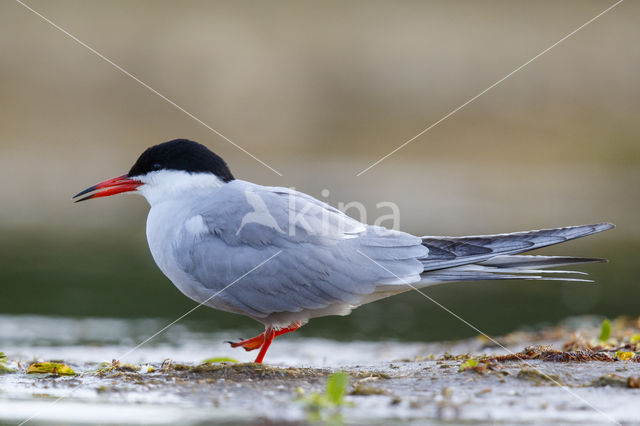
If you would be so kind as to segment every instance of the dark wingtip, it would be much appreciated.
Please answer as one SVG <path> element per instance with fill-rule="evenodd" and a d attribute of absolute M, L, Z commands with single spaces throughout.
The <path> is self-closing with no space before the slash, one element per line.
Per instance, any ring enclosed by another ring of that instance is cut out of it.
<path fill-rule="evenodd" d="M 558 258 L 563 258 L 572 263 L 570 264 L 587 263 L 607 263 L 609 259 L 599 258 L 575 257 L 572 257 L 566 256 L 568 257 L 560 257 Z"/>

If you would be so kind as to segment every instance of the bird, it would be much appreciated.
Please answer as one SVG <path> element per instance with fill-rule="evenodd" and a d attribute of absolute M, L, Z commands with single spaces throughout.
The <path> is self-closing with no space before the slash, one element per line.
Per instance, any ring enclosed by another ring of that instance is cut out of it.
<path fill-rule="evenodd" d="M 586 236 L 613 228 L 614 224 L 604 223 L 490 235 L 452 237 L 448 236 L 417 236 L 397 230 L 361 223 L 335 208 L 309 195 L 289 188 L 264 186 L 235 178 L 224 160 L 205 146 L 187 139 L 175 139 L 147 148 L 126 174 L 93 185 L 73 197 L 77 202 L 124 193 L 136 193 L 145 197 L 150 206 L 146 224 L 146 235 L 152 256 L 159 268 L 184 295 L 211 308 L 247 316 L 263 324 L 266 330 L 253 338 L 229 342 L 233 348 L 241 347 L 248 351 L 260 349 L 254 363 L 261 363 L 274 338 L 296 330 L 313 318 L 331 315 L 347 315 L 356 307 L 404 292 L 437 284 L 460 281 L 529 279 L 534 280 L 555 279 L 585 281 L 549 276 L 544 273 L 584 273 L 576 271 L 545 270 L 550 267 L 607 261 L 603 259 L 522 254 L 528 251 Z"/>

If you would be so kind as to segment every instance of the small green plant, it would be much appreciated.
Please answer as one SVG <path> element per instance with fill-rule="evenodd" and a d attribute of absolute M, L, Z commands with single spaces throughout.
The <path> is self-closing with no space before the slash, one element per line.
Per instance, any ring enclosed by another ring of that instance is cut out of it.
<path fill-rule="evenodd" d="M 343 372 L 339 372 L 333 374 L 329 376 L 327 383 L 326 390 L 326 397 L 330 403 L 336 406 L 344 405 L 344 396 L 345 396 L 349 381 L 349 377 L 347 373 Z"/>
<path fill-rule="evenodd" d="M 212 357 L 214 358 L 209 358 L 202 361 L 203 364 L 210 363 L 219 363 L 223 362 L 234 363 L 238 363 L 238 360 L 228 357 Z"/>
<path fill-rule="evenodd" d="M 635 357 L 635 353 L 630 351 L 625 351 L 619 350 L 615 352 L 614 357 L 619 360 L 623 361 L 627 361 L 632 359 Z"/>
<path fill-rule="evenodd" d="M 316 392 L 312 393 L 307 396 L 303 396 L 305 391 L 301 388 L 296 390 L 301 396 L 300 400 L 304 403 L 306 410 L 318 412 L 324 409 L 338 408 L 347 404 L 344 398 L 346 394 L 349 382 L 349 375 L 345 372 L 338 372 L 330 375 L 328 378 L 325 392 L 321 394 Z"/>
<path fill-rule="evenodd" d="M 28 374 L 41 374 L 45 373 L 57 375 L 73 375 L 77 374 L 67 365 L 61 363 L 47 362 L 36 362 L 29 366 L 26 372 Z"/>
<path fill-rule="evenodd" d="M 459 369 L 459 373 L 473 368 L 478 366 L 479 364 L 478 360 L 473 358 L 469 358 L 471 359 L 468 359 L 460 365 Z"/>
<path fill-rule="evenodd" d="M 0 374 L 11 373 L 17 371 L 9 367 L 6 364 L 7 360 L 7 356 L 4 352 L 0 352 Z"/>
<path fill-rule="evenodd" d="M 600 337 L 600 341 L 606 342 L 610 338 L 611 330 L 611 323 L 609 319 L 605 319 L 602 324 L 601 329 Z"/>

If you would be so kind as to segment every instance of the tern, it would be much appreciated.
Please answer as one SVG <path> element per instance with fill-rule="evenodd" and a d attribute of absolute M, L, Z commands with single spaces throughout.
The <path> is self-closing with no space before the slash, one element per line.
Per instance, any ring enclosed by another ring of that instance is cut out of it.
<path fill-rule="evenodd" d="M 313 318 L 330 315 L 346 315 L 358 306 L 407 291 L 437 284 L 458 281 L 521 279 L 540 280 L 549 279 L 572 280 L 548 276 L 543 273 L 581 273 L 576 271 L 545 270 L 549 267 L 600 261 L 604 259 L 557 256 L 525 255 L 521 253 L 611 229 L 615 225 L 606 223 L 491 235 L 455 237 L 419 236 L 359 222 L 327 204 L 308 195 L 288 188 L 263 186 L 235 178 L 223 159 L 199 143 L 184 139 L 176 139 L 150 147 L 142 153 L 127 174 L 93 185 L 75 196 L 76 202 L 128 192 L 137 193 L 145 197 L 150 206 L 146 227 L 146 234 L 151 253 L 157 265 L 181 292 L 198 303 L 220 310 L 248 316 L 265 325 L 265 331 L 255 337 L 230 343 L 232 347 L 242 347 L 247 351 L 261 349 L 255 361 L 261 364 L 273 338 L 295 330 Z"/>

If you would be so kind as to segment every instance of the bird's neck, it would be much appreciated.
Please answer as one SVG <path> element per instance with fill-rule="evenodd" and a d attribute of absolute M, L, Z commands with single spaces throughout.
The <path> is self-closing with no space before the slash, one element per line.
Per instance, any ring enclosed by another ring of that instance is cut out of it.
<path fill-rule="evenodd" d="M 181 199 L 198 197 L 206 195 L 226 184 L 222 180 L 215 175 L 210 173 L 190 173 L 183 171 L 163 170 L 156 172 L 152 172 L 139 179 L 145 184 L 138 188 L 138 192 L 144 196 L 152 207 L 155 205 L 168 201 L 176 201 Z"/>

